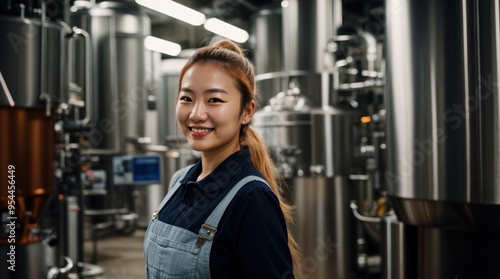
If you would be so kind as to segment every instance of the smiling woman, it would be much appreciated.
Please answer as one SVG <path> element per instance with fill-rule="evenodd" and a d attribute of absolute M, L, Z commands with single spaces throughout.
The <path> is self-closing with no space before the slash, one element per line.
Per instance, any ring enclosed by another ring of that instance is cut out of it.
<path fill-rule="evenodd" d="M 255 109 L 255 102 L 251 101 L 240 112 L 241 95 L 233 79 L 213 63 L 196 63 L 186 71 L 181 81 L 181 89 L 179 93 L 179 101 L 177 105 L 177 118 L 182 131 L 188 142 L 193 149 L 202 152 L 202 156 L 209 159 L 201 176 L 205 176 L 221 163 L 227 157 L 240 149 L 239 131 L 242 125 L 249 122 Z"/>
<path fill-rule="evenodd" d="M 248 125 L 255 111 L 255 78 L 253 66 L 245 56 L 239 46 L 228 40 L 222 40 L 213 45 L 199 49 L 191 58 L 181 72 L 176 113 L 178 124 L 191 147 L 201 153 L 201 159 L 196 164 L 180 170 L 174 178 L 169 192 L 155 212 L 145 237 L 146 274 L 148 278 L 236 278 L 297 278 L 300 273 L 298 248 L 288 228 L 292 218 L 291 207 L 284 202 L 281 196 L 280 177 L 261 138 Z"/>

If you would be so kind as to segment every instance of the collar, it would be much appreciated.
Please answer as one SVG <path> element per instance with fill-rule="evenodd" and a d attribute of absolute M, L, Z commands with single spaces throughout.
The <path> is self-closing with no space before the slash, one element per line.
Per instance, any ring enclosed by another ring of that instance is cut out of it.
<path fill-rule="evenodd" d="M 237 176 L 247 165 L 251 164 L 251 158 L 249 148 L 246 147 L 234 153 L 227 158 L 208 175 L 199 181 L 195 181 L 201 172 L 202 168 L 202 164 L 201 159 L 189 170 L 185 177 L 181 180 L 181 184 L 189 184 L 198 188 L 205 193 L 213 193 L 222 188 L 226 187 L 233 177 Z"/>

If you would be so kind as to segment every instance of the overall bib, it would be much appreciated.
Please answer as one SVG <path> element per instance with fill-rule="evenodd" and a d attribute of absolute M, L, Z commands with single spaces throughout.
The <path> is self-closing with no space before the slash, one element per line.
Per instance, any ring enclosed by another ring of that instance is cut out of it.
<path fill-rule="evenodd" d="M 217 226 L 226 209 L 238 191 L 246 184 L 251 181 L 260 181 L 268 185 L 265 180 L 257 176 L 247 176 L 236 184 L 216 207 L 201 227 L 198 234 L 192 232 L 183 228 L 164 223 L 157 219 L 158 213 L 178 189 L 181 185 L 180 181 L 186 174 L 190 167 L 181 170 L 177 176 L 172 187 L 155 212 L 146 232 L 144 246 L 146 265 L 146 278 L 179 279 L 200 279 L 211 278 L 209 262 L 211 249 L 213 240 L 217 231 Z"/>

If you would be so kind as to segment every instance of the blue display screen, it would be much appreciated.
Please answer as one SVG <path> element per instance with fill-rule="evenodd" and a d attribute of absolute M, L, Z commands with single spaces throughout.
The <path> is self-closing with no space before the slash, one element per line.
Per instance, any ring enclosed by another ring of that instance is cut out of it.
<path fill-rule="evenodd" d="M 149 182 L 153 181 L 160 182 L 160 162 L 159 157 L 147 156 L 149 157 L 136 157 L 132 159 L 133 177 L 134 182 Z"/>
<path fill-rule="evenodd" d="M 141 185 L 159 183 L 161 182 L 161 161 L 159 155 L 130 155 L 126 156 L 117 156 L 113 157 L 113 181 L 115 185 Z"/>

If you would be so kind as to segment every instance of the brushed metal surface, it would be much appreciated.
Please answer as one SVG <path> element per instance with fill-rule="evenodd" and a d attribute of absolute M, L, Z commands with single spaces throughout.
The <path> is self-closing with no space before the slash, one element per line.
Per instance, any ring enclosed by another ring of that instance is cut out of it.
<path fill-rule="evenodd" d="M 67 80 L 67 68 L 66 63 L 67 41 L 64 37 L 65 33 L 63 26 L 50 22 L 45 23 L 46 41 L 45 54 L 47 63 L 45 63 L 42 76 L 41 62 L 42 58 L 41 43 L 41 27 L 40 20 L 25 18 L 9 15 L 0 15 L 0 38 L 0 50 L 1 56 L 0 71 L 11 94 L 16 107 L 40 107 L 44 104 L 40 98 L 42 91 L 54 101 L 59 101 L 66 96 L 68 87 Z M 2 86 L 0 87 L 0 106 L 10 106 Z M 44 75 L 44 83 L 41 82 Z"/>
<path fill-rule="evenodd" d="M 382 218 L 381 229 L 382 242 L 381 251 L 382 261 L 381 272 L 381 278 L 386 279 L 413 279 L 417 278 L 417 273 L 418 247 L 417 242 L 418 232 L 417 227 L 406 225 L 398 220 L 394 213 L 390 213 Z"/>
<path fill-rule="evenodd" d="M 98 4 L 78 8 L 71 15 L 72 24 L 79 26 L 90 34 L 92 45 L 92 72 L 93 88 L 89 91 L 93 94 L 92 111 L 92 129 L 86 134 L 93 148 L 93 153 L 98 154 L 129 153 L 135 151 L 134 145 L 128 144 L 126 139 L 145 136 L 144 121 L 147 104 L 147 97 L 154 89 L 152 69 L 147 68 L 152 58 L 144 47 L 144 38 L 150 34 L 150 18 L 138 9 L 136 5 L 118 2 L 106 1 Z M 78 71 L 74 74 L 77 83 L 82 84 L 83 73 Z M 84 54 L 77 51 L 75 56 L 83 58 Z M 83 65 L 83 61 L 76 60 L 76 65 Z"/>
<path fill-rule="evenodd" d="M 500 110 L 498 94 L 500 31 L 499 3 L 494 1 L 411 1 L 397 0 L 386 6 L 387 28 L 387 86 L 386 91 L 388 138 L 388 171 L 386 175 L 389 193 L 398 198 L 478 204 L 500 204 L 500 124 Z"/>
<path fill-rule="evenodd" d="M 294 225 L 292 229 L 301 249 L 303 256 L 302 265 L 304 278 L 338 278 L 348 279 L 355 278 L 356 270 L 355 252 L 356 250 L 353 231 L 355 226 L 354 218 L 349 209 L 349 200 L 352 194 L 352 188 L 348 187 L 347 180 L 343 175 L 333 177 L 297 177 L 289 180 L 293 198 L 293 202 L 297 208 Z"/>
<path fill-rule="evenodd" d="M 336 175 L 349 175 L 352 165 L 353 144 L 352 139 L 352 126 L 357 119 L 358 115 L 350 111 L 341 110 L 331 107 L 330 110 L 314 109 L 299 111 L 271 111 L 261 110 L 255 113 L 251 124 L 260 134 L 276 159 L 277 166 L 282 168 L 289 167 L 290 171 L 289 176 L 321 176 L 332 177 Z"/>

